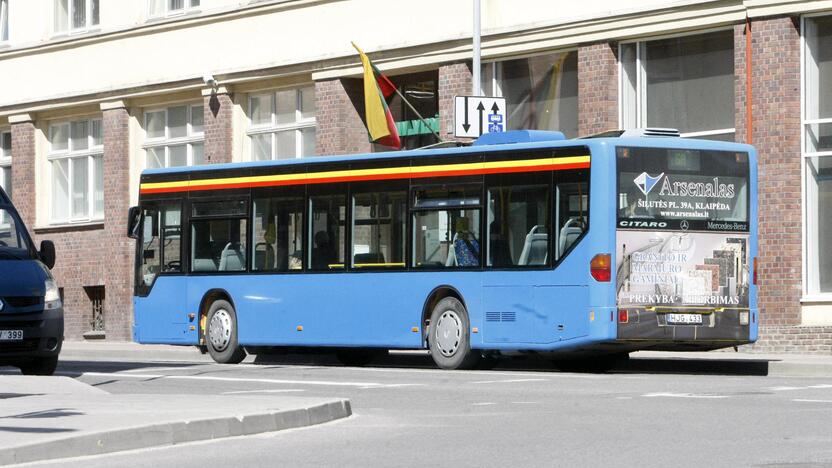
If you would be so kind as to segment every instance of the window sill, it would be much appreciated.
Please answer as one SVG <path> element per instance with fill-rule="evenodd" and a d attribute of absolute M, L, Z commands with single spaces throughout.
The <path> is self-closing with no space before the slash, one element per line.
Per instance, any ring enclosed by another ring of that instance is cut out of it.
<path fill-rule="evenodd" d="M 34 232 L 39 234 L 74 230 L 95 230 L 104 228 L 104 220 L 96 220 L 92 221 L 71 223 L 59 223 L 46 225 L 36 226 L 33 229 Z"/>
<path fill-rule="evenodd" d="M 819 304 L 832 303 L 832 293 L 820 293 L 818 294 L 805 295 L 800 299 L 800 303 L 808 305 L 815 304 Z"/>

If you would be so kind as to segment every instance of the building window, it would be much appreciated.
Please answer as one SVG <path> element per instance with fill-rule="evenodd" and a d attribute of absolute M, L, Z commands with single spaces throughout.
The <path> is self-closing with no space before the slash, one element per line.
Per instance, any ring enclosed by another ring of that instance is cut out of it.
<path fill-rule="evenodd" d="M 679 129 L 681 136 L 734 141 L 734 41 L 732 29 L 710 33 L 642 42 L 621 44 L 619 54 L 621 70 L 620 77 L 620 124 L 622 128 L 661 127 Z"/>
<path fill-rule="evenodd" d="M 103 332 L 105 329 L 105 286 L 101 286 L 85 286 L 84 289 L 90 301 L 91 310 L 90 323 L 90 331 Z"/>
<path fill-rule="evenodd" d="M 0 0 L 0 42 L 8 41 L 9 37 L 8 26 L 8 0 Z"/>
<path fill-rule="evenodd" d="M 146 168 L 153 168 L 186 166 L 203 164 L 204 157 L 203 104 L 198 104 L 184 105 L 146 111 L 145 118 L 146 141 L 143 147 L 146 153 Z"/>
<path fill-rule="evenodd" d="M 502 97 L 506 98 L 507 108 L 507 126 L 508 130 L 525 129 L 548 130 L 562 131 L 569 138 L 578 136 L 578 101 L 577 52 L 573 51 L 485 64 L 482 70 L 482 91 L 484 95 Z"/>
<path fill-rule="evenodd" d="M 250 126 L 248 132 L 251 144 L 251 159 L 255 161 L 278 159 L 289 159 L 315 155 L 315 95 L 313 86 L 296 89 L 283 90 L 272 93 L 251 95 L 249 99 L 249 110 Z"/>
<path fill-rule="evenodd" d="M 150 17 L 155 17 L 168 16 L 187 13 L 200 6 L 200 0 L 148 0 L 148 9 Z"/>
<path fill-rule="evenodd" d="M 48 157 L 51 167 L 52 204 L 51 209 L 51 221 L 55 223 L 78 222 L 103 219 L 104 214 L 103 191 L 103 151 L 102 126 L 101 119 L 92 119 L 58 123 L 49 125 L 49 134 L 50 148 Z"/>
<path fill-rule="evenodd" d="M 0 185 L 10 198 L 12 194 L 11 175 L 11 159 L 12 155 L 11 138 L 11 132 L 6 131 L 4 132 L 0 132 Z"/>
<path fill-rule="evenodd" d="M 805 165 L 805 237 L 806 280 L 805 293 L 810 294 L 832 293 L 832 256 L 826 254 L 832 246 L 832 226 L 829 221 L 832 217 L 832 17 L 805 18 L 804 30 L 805 34 L 803 113 L 803 154 Z"/>
<path fill-rule="evenodd" d="M 11 171 L 11 132 L 6 131 L 4 132 L 0 132 L 0 186 L 11 199 L 12 196 Z M 4 211 L 0 211 L 0 225 L 6 224 L 5 213 Z"/>
<path fill-rule="evenodd" d="M 54 0 L 54 33 L 71 33 L 84 32 L 99 24 L 99 0 Z"/>

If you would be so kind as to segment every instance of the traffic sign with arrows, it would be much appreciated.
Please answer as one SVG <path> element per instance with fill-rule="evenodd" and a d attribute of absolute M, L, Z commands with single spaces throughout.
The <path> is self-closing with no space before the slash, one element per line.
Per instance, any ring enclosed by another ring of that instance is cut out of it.
<path fill-rule="evenodd" d="M 506 132 L 506 103 L 505 98 L 501 98 L 478 96 L 455 96 L 455 137 L 478 137 L 485 133 Z"/>

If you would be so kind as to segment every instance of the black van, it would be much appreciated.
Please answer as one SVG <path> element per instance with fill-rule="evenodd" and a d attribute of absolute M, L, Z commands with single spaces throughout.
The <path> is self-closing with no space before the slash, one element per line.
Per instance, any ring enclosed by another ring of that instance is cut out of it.
<path fill-rule="evenodd" d="M 42 241 L 39 252 L 34 248 L 31 238 L 6 193 L 0 187 L 0 365 L 18 366 L 24 375 L 49 375 L 54 374 L 62 344 L 64 331 L 63 310 L 58 287 L 49 270 L 55 265 L 55 249 L 52 241 Z"/>

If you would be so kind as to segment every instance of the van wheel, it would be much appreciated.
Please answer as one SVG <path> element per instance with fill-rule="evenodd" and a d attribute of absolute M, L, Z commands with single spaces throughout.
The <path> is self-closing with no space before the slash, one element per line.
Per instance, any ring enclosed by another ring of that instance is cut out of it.
<path fill-rule="evenodd" d="M 470 369 L 475 367 L 481 357 L 480 353 L 472 351 L 470 345 L 470 323 L 466 309 L 460 301 L 452 297 L 447 297 L 438 302 L 431 314 L 428 337 L 428 343 L 431 356 L 438 367 L 445 369 Z"/>
<path fill-rule="evenodd" d="M 48 376 L 53 375 L 56 369 L 58 361 L 58 356 L 41 357 L 28 361 L 19 364 L 20 371 L 24 375 L 31 375 Z"/>
<path fill-rule="evenodd" d="M 242 361 L 246 355 L 245 350 L 239 345 L 237 335 L 237 324 L 236 313 L 230 303 L 224 300 L 217 300 L 211 304 L 207 315 L 206 326 L 206 344 L 208 352 L 217 363 L 226 364 L 236 364 Z"/>

